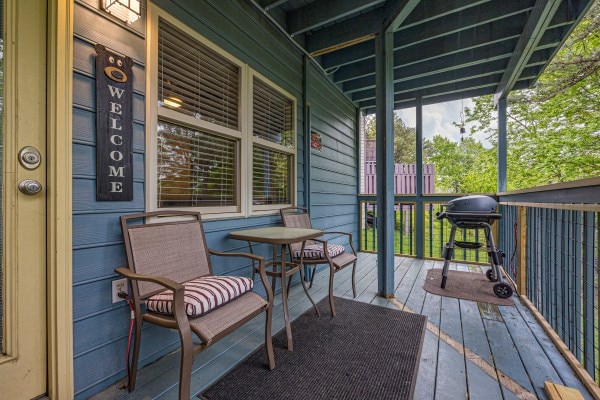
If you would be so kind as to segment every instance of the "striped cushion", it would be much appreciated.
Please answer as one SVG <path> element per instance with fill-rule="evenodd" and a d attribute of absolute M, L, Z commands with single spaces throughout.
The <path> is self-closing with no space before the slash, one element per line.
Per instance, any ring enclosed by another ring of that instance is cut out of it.
<path fill-rule="evenodd" d="M 325 254 L 323 248 L 323 244 L 318 243 L 318 244 L 309 245 L 305 246 L 304 251 L 304 258 L 317 259 L 325 259 Z M 345 250 L 344 246 L 335 244 L 328 244 L 327 249 L 330 257 L 332 258 L 338 255 L 343 253 Z M 301 253 L 300 249 L 294 251 L 294 258 L 300 258 Z"/>
<path fill-rule="evenodd" d="M 205 314 L 231 301 L 247 292 L 252 291 L 253 285 L 252 279 L 243 277 L 221 276 L 208 276 L 182 283 L 185 288 L 184 299 L 186 312 L 189 317 L 197 317 Z M 150 311 L 163 314 L 173 314 L 173 293 L 170 289 L 148 298 L 146 308 Z"/>

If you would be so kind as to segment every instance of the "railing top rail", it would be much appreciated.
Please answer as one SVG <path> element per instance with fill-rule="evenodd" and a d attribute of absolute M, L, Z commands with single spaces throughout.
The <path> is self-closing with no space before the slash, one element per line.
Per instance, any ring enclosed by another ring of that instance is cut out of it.
<path fill-rule="evenodd" d="M 555 203 L 546 203 L 524 202 L 500 202 L 499 205 L 512 206 L 517 206 L 538 208 L 553 209 L 566 210 L 579 211 L 583 211 L 600 212 L 600 204 L 577 204 Z"/>
<path fill-rule="evenodd" d="M 522 194 L 553 191 L 572 189 L 588 187 L 600 187 L 600 177 L 595 177 L 593 178 L 583 179 L 569 182 L 565 182 L 534 187 L 532 188 L 523 189 L 505 192 L 500 192 L 495 195 L 499 196 L 509 196 L 518 194 Z"/>

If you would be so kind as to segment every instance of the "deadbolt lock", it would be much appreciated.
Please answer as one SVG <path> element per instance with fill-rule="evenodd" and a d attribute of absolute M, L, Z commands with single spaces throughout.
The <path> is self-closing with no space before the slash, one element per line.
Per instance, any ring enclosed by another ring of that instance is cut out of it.
<path fill-rule="evenodd" d="M 29 195 L 34 195 L 38 193 L 42 190 L 42 186 L 41 183 L 35 180 L 29 179 L 27 179 L 21 182 L 20 182 L 18 187 L 20 191 L 24 194 Z"/>
<path fill-rule="evenodd" d="M 36 148 L 29 146 L 25 146 L 27 147 L 22 148 L 19 154 L 19 161 L 23 168 L 30 170 L 36 169 L 40 165 L 41 161 L 41 156 L 39 152 Z"/>

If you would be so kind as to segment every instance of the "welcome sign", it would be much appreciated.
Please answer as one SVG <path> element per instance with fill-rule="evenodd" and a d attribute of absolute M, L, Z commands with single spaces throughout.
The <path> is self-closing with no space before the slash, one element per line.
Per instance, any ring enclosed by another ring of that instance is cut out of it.
<path fill-rule="evenodd" d="M 106 50 L 104 46 L 97 44 L 95 48 L 97 54 L 96 61 L 96 174 L 97 183 L 96 196 L 97 201 L 129 201 L 133 199 L 132 122 L 132 94 L 133 90 L 132 79 L 132 59 L 115 54 Z"/>

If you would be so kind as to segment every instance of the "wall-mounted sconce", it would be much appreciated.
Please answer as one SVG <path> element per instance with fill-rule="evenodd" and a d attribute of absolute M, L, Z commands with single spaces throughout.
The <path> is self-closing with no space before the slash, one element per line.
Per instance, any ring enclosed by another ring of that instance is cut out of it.
<path fill-rule="evenodd" d="M 141 9 L 140 0 L 102 0 L 102 6 L 105 11 L 113 15 L 119 19 L 130 24 L 132 23 L 141 17 Z"/>

